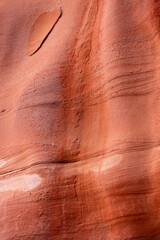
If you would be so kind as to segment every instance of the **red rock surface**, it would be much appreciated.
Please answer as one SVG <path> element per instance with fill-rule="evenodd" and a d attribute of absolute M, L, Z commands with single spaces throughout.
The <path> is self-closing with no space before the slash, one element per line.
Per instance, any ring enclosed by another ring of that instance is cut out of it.
<path fill-rule="evenodd" d="M 26 0 L 1 0 L 0 6 L 0 147 L 0 240 L 142 240 L 160 240 L 160 0 L 62 0 Z M 45 40 L 37 52 L 31 56 L 28 47 L 30 43 L 31 30 L 37 20 L 49 13 L 62 9 L 62 16 L 57 22 L 57 16 L 41 25 L 37 41 Z"/>

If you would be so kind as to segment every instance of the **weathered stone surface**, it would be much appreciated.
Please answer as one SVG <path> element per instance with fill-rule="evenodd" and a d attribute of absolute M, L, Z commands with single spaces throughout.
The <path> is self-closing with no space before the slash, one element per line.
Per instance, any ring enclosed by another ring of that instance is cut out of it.
<path fill-rule="evenodd" d="M 0 4 L 0 115 L 0 240 L 141 240 L 160 239 L 160 60 L 160 2 L 156 0 L 61 0 L 26 0 L 2 0 Z M 58 11 L 62 10 L 61 18 L 57 21 L 59 14 L 49 20 L 49 24 L 42 21 L 39 27 L 40 41 L 34 50 L 30 50 L 31 29 L 35 22 L 45 13 Z M 39 44 L 48 34 L 47 39 L 39 49 Z"/>

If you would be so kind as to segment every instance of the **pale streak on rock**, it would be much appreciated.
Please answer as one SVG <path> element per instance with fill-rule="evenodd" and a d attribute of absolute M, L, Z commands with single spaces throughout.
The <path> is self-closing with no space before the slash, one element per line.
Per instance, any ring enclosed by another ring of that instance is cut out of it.
<path fill-rule="evenodd" d="M 0 161 L 0 168 L 4 166 L 6 163 L 2 158 Z"/>
<path fill-rule="evenodd" d="M 118 155 L 114 155 L 110 157 L 107 157 L 109 158 L 103 160 L 100 168 L 100 171 L 104 171 L 108 169 L 112 168 L 119 164 L 121 164 L 119 163 L 123 160 L 123 156 L 120 154 L 116 154 Z"/>
<path fill-rule="evenodd" d="M 15 158 L 2 158 L 4 159 L 0 159 L 0 168 L 1 168 L 5 165 L 13 161 L 15 161 Z"/>
<path fill-rule="evenodd" d="M 34 189 L 41 183 L 41 179 L 38 174 L 33 174 L 31 175 L 24 175 L 18 176 L 4 180 L 1 180 L 0 183 L 0 192 L 13 191 L 29 191 Z"/>
<path fill-rule="evenodd" d="M 123 157 L 121 154 L 117 154 L 103 159 L 102 160 L 98 160 L 98 163 L 97 161 L 92 164 L 92 166 L 90 166 L 90 163 L 88 167 L 87 165 L 84 172 L 84 168 L 82 168 L 83 173 L 87 174 L 89 172 L 97 173 L 105 171 L 111 169 L 109 168 L 113 168 L 120 164 L 123 159 Z"/>

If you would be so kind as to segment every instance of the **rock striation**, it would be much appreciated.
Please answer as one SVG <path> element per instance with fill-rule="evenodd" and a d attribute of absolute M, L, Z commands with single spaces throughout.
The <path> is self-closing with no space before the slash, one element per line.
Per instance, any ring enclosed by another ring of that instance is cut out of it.
<path fill-rule="evenodd" d="M 160 240 L 160 61 L 160 0 L 154 0 L 67 0 L 26 0 L 2 0 L 0 6 L 0 155 L 0 240 Z"/>

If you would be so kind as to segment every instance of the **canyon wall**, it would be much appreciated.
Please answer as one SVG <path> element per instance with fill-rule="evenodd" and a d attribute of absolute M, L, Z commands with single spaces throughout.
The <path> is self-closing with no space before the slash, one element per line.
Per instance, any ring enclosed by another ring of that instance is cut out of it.
<path fill-rule="evenodd" d="M 156 240 L 160 240 L 160 0 L 26 0 L 1 0 L 0 5 L 0 155 L 0 240 Z"/>

